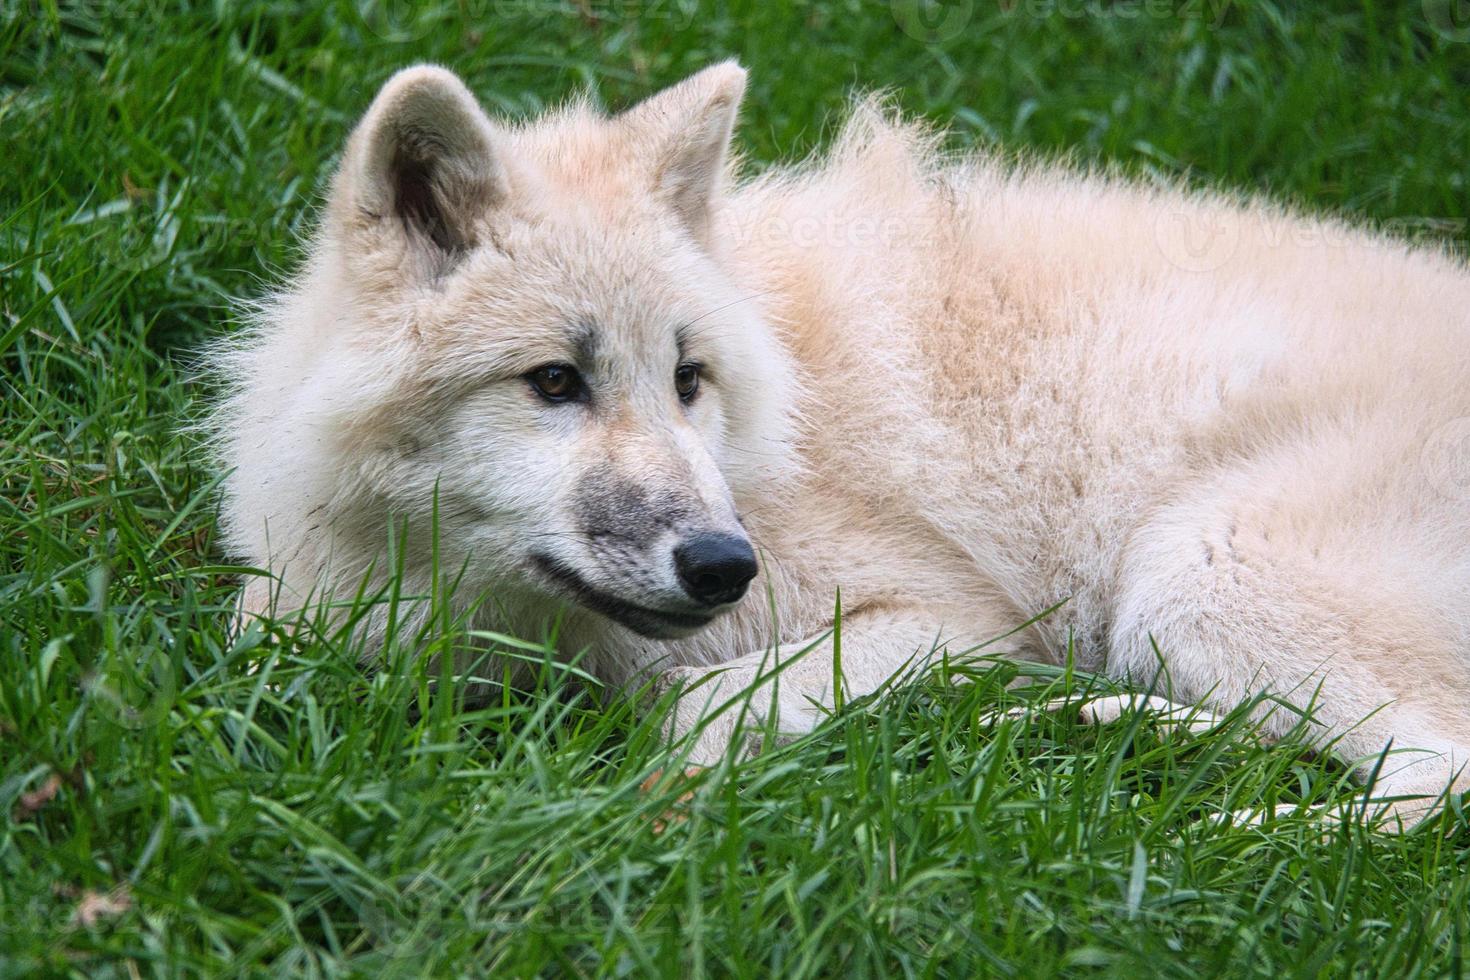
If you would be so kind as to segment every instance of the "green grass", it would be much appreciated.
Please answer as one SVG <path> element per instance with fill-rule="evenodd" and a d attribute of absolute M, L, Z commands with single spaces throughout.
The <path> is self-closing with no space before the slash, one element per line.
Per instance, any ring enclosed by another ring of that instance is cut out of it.
<path fill-rule="evenodd" d="M 494 110 L 529 114 L 588 84 L 618 107 L 715 59 L 735 54 L 753 71 L 741 137 L 755 165 L 819 148 L 852 87 L 890 87 L 903 107 L 952 124 L 956 146 L 996 142 L 1270 192 L 1465 245 L 1470 166 L 1470 44 L 1446 17 L 1452 0 L 1400 3 L 975 3 L 963 31 L 925 41 L 905 1 L 828 3 L 464 0 L 403 18 L 359 17 L 352 2 L 0 2 L 0 974 L 109 976 L 280 972 L 316 975 L 720 974 L 1462 976 L 1470 939 L 1470 856 L 1463 813 L 1403 839 L 1289 818 L 1258 829 L 1215 825 L 1209 815 L 1261 803 L 1342 800 L 1353 790 L 1340 770 L 1288 743 L 1264 749 L 1237 720 L 1213 735 L 1168 737 L 1140 718 L 1095 730 L 1068 711 L 995 723 L 992 713 L 1026 698 L 1080 693 L 1090 681 L 1048 667 L 1035 687 L 1015 692 L 1007 664 L 955 665 L 843 709 L 811 737 L 697 781 L 682 818 L 655 832 L 683 785 L 638 786 L 666 763 L 656 712 L 576 683 L 535 643 L 520 653 L 544 665 L 536 688 L 476 704 L 422 655 L 469 642 L 452 621 L 394 644 L 378 672 L 358 670 L 349 636 L 226 632 L 236 575 L 215 547 L 210 475 L 178 428 L 205 396 L 187 368 L 191 352 L 228 325 L 230 304 L 290 267 L 350 122 L 390 70 L 421 58 L 455 66 Z M 114 894 L 125 907 L 81 923 L 74 913 L 89 893 Z"/>

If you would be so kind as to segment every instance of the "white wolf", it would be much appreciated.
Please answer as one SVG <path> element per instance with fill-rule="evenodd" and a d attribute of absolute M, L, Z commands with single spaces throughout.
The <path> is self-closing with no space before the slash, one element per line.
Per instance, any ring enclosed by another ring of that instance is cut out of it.
<path fill-rule="evenodd" d="M 435 520 L 441 567 L 501 629 L 533 632 L 561 611 L 567 649 L 592 648 L 591 669 L 614 683 L 660 669 L 685 682 L 719 675 L 680 703 L 676 728 L 693 728 L 713 687 L 733 692 L 810 646 L 752 706 L 782 732 L 805 731 L 835 697 L 830 637 L 837 588 L 843 598 L 841 681 L 850 696 L 870 691 L 938 646 L 964 651 L 1060 603 L 1060 609 L 1004 642 L 1015 656 L 1060 659 L 1071 643 L 1078 666 L 1144 685 L 1164 671 L 1172 698 L 1226 708 L 1264 691 L 1312 711 L 1317 742 L 1363 772 L 1380 764 L 1377 797 L 1426 797 L 1398 813 L 1417 820 L 1449 789 L 1464 790 L 1470 735 L 1470 273 L 1450 256 L 1281 208 L 980 156 L 946 161 L 929 133 L 863 102 L 826 158 L 735 182 L 726 152 L 746 75 L 725 62 L 610 118 L 583 102 L 523 125 L 490 121 L 457 77 L 439 67 L 410 67 L 387 82 L 350 139 L 305 268 L 221 360 L 235 388 L 216 418 L 227 479 L 222 520 L 233 550 L 276 573 L 282 602 L 351 589 L 382 571 L 392 529 L 407 527 L 401 562 L 409 589 L 428 587 Z M 692 749 L 696 763 L 719 757 L 732 728 L 709 724 Z M 247 587 L 247 609 L 273 601 L 268 580 Z M 1299 717 L 1279 709 L 1262 723 L 1279 734 Z"/>

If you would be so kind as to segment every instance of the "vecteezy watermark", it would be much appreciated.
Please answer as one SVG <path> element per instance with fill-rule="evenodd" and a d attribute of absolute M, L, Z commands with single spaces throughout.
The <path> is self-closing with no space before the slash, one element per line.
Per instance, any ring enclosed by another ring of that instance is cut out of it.
<path fill-rule="evenodd" d="M 1154 240 L 1168 262 L 1183 271 L 1201 273 L 1217 271 L 1239 256 L 1263 257 L 1278 249 L 1380 249 L 1393 252 L 1412 246 L 1453 248 L 1466 227 L 1465 219 L 1402 216 L 1383 221 L 1376 236 L 1370 227 L 1329 220 L 1315 220 L 1265 208 L 1240 212 L 1181 200 L 1163 207 L 1154 221 Z"/>
<path fill-rule="evenodd" d="M 1470 417 L 1462 417 L 1448 422 L 1432 432 L 1426 441 L 1420 456 L 1420 465 L 1425 478 L 1434 489 L 1447 497 L 1457 500 L 1470 500 Z"/>
<path fill-rule="evenodd" d="M 1452 247 L 1466 233 L 1467 219 L 1421 216 L 1400 216 L 1384 220 L 1381 229 L 1394 240 L 1417 245 Z"/>
<path fill-rule="evenodd" d="M 829 213 L 808 214 L 797 217 L 773 216 L 758 216 L 736 221 L 729 228 L 732 237 L 741 244 L 755 244 L 765 248 L 793 247 L 799 249 L 866 249 L 895 247 L 912 232 L 905 220 L 896 216 L 873 216 L 834 211 Z"/>
<path fill-rule="evenodd" d="M 993 7 L 999 14 L 1036 20 L 1061 19 L 1103 19 L 1120 20 L 1143 19 L 1162 21 L 1198 20 L 1216 28 L 1220 27 L 1235 0 L 987 0 L 982 10 Z M 895 21 L 905 33 L 927 44 L 941 43 L 957 36 L 973 21 L 977 7 L 975 0 L 890 0 L 890 8 Z"/>
<path fill-rule="evenodd" d="M 559 15 L 591 19 L 605 18 L 620 21 L 658 21 L 674 30 L 689 27 L 696 15 L 695 0 L 579 0 L 559 4 L 548 0 L 459 0 L 455 3 L 433 4 L 418 0 L 352 0 L 352 7 L 358 20 L 367 31 L 382 40 L 395 43 L 420 41 L 435 30 L 456 25 L 461 27 L 494 28 L 499 21 L 532 18 L 540 20 Z"/>
<path fill-rule="evenodd" d="M 1470 42 L 1470 0 L 1421 0 L 1421 5 L 1425 18 L 1433 30 L 1445 39 L 1454 42 Z"/>
<path fill-rule="evenodd" d="M 136 730 L 152 726 L 166 716 L 174 704 L 177 691 L 177 667 L 166 651 L 153 644 L 118 644 L 105 642 L 96 661 L 81 678 L 81 686 L 88 699 L 97 705 L 102 716 L 123 728 Z M 98 564 L 88 572 L 89 609 L 93 613 L 104 636 L 112 636 L 114 632 L 108 605 L 110 573 L 106 565 Z"/>

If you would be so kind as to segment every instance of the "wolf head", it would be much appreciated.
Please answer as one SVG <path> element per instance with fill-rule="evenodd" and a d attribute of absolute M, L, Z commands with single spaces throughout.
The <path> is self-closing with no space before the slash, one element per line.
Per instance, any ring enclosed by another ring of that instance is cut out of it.
<path fill-rule="evenodd" d="M 739 506 L 780 475 L 791 439 L 789 359 L 758 311 L 758 297 L 731 267 L 720 226 L 728 142 L 745 80 L 744 70 L 728 62 L 708 69 L 618 116 L 607 117 L 580 103 L 525 125 L 492 123 L 456 76 L 438 67 L 410 67 L 387 81 L 348 142 L 306 270 L 296 284 L 265 306 L 258 325 L 225 361 L 235 389 L 220 417 L 227 477 L 222 523 L 238 550 L 275 570 L 295 593 L 347 587 L 380 561 L 396 529 L 406 574 L 422 581 L 431 557 L 466 588 L 571 602 L 646 636 L 677 637 L 696 630 L 741 599 L 758 566 Z"/>

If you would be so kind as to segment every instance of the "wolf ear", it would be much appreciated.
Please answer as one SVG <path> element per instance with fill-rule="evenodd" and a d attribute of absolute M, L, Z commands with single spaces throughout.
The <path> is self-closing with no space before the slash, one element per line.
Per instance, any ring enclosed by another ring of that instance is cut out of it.
<path fill-rule="evenodd" d="M 726 154 L 746 82 L 747 72 L 733 60 L 711 66 L 651 97 L 624 113 L 622 117 L 638 144 L 637 152 L 653 166 L 655 192 L 671 207 L 698 241 L 706 240 L 710 210 L 724 175 Z"/>
<path fill-rule="evenodd" d="M 439 273 L 461 253 L 477 244 L 478 222 L 508 194 L 504 167 L 497 156 L 495 130 L 468 89 L 451 71 L 424 64 L 399 71 L 385 83 L 351 137 L 333 197 L 333 210 L 352 228 L 367 232 L 361 245 L 371 249 L 394 245 L 397 255 L 407 251 L 415 267 Z"/>

